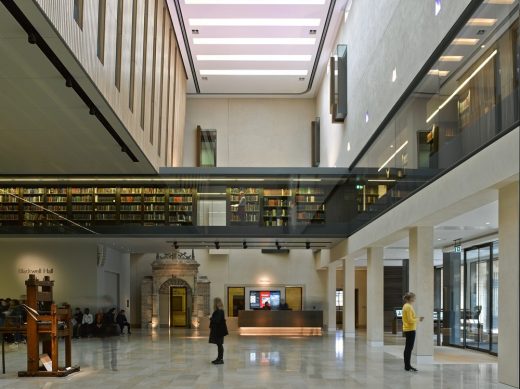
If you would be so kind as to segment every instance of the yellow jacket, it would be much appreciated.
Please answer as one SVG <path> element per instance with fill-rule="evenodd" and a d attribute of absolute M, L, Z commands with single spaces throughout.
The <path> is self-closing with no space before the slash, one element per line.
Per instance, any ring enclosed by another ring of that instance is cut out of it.
<path fill-rule="evenodd" d="M 402 314 L 403 332 L 410 331 L 415 331 L 416 327 L 417 319 L 415 315 L 415 312 L 411 304 L 407 303 L 406 302 L 403 306 Z"/>

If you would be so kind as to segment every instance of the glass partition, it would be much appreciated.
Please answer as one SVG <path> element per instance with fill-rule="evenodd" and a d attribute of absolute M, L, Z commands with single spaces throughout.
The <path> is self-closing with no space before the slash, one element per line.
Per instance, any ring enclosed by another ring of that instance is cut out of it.
<path fill-rule="evenodd" d="M 391 117 L 384 128 L 378 130 L 377 137 L 351 167 L 354 172 L 370 169 L 378 173 L 381 180 L 385 179 L 395 184 L 389 186 L 384 206 L 400 201 L 417 188 L 412 176 L 421 176 L 423 180 L 430 181 L 444 171 L 455 166 L 466 157 L 519 125 L 519 85 L 520 75 L 519 0 L 506 1 L 487 1 L 482 3 L 468 19 L 464 20 L 459 32 L 420 80 L 417 85 Z M 378 202 L 382 202 L 380 195 Z"/>

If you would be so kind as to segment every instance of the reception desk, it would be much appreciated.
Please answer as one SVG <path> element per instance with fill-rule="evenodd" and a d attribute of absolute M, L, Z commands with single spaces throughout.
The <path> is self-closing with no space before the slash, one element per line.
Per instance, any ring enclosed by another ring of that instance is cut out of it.
<path fill-rule="evenodd" d="M 298 311 L 282 310 L 278 311 L 258 310 L 239 311 L 238 318 L 238 326 L 241 335 L 321 335 L 321 330 L 323 326 L 323 311 Z"/>

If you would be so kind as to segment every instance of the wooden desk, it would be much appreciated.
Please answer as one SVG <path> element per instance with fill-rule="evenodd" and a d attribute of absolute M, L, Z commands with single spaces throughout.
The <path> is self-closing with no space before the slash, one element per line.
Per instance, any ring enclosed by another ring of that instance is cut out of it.
<path fill-rule="evenodd" d="M 23 326 L 21 327 L 0 327 L 0 335 L 2 339 L 1 353 L 2 355 L 2 374 L 6 374 L 5 361 L 5 342 L 4 335 L 7 334 L 16 334 L 14 333 L 23 334 L 27 334 L 27 328 Z"/>
<path fill-rule="evenodd" d="M 247 311 L 239 311 L 238 320 L 238 326 L 242 335 L 291 335 L 295 334 L 300 335 L 321 335 L 321 330 L 323 326 L 323 311 L 298 311 L 282 310 L 278 311 L 256 310 L 251 310 Z"/>

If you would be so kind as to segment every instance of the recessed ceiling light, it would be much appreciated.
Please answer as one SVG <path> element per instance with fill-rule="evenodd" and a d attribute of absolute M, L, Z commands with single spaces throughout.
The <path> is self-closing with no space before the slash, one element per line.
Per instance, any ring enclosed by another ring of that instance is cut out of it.
<path fill-rule="evenodd" d="M 478 43 L 479 39 L 475 38 L 455 38 L 452 42 L 453 45 L 467 45 L 465 46 L 471 45 L 475 45 Z"/>
<path fill-rule="evenodd" d="M 369 114 L 367 110 L 365 113 L 365 123 L 368 123 L 369 119 Z"/>
<path fill-rule="evenodd" d="M 309 29 L 309 34 L 312 35 L 316 35 L 317 31 L 316 29 L 311 29 L 310 31 Z"/>
<path fill-rule="evenodd" d="M 247 75 L 251 76 L 260 75 L 273 76 L 277 75 L 288 76 L 292 75 L 297 76 L 306 76 L 309 70 L 291 70 L 283 69 L 279 70 L 265 69 L 216 69 L 214 70 L 200 70 L 200 75 Z"/>
<path fill-rule="evenodd" d="M 497 19 L 493 18 L 471 18 L 467 23 L 467 25 L 474 26 L 484 26 L 488 27 L 492 26 L 496 23 Z"/>
<path fill-rule="evenodd" d="M 446 70 L 432 69 L 427 73 L 430 75 L 436 76 L 440 76 L 443 77 L 448 75 L 449 73 L 450 72 Z"/>
<path fill-rule="evenodd" d="M 212 45 L 314 45 L 316 42 L 316 38 L 283 38 L 278 38 L 193 38 L 193 43 L 199 45 L 199 44 Z"/>
<path fill-rule="evenodd" d="M 188 23 L 192 26 L 303 26 L 316 27 L 320 25 L 321 19 L 317 18 L 190 18 Z"/>
<path fill-rule="evenodd" d="M 492 224 L 489 222 L 484 223 L 487 225 L 488 225 Z"/>
<path fill-rule="evenodd" d="M 439 61 L 444 62 L 458 62 L 462 60 L 463 58 L 463 56 L 451 55 L 444 55 L 446 56 L 441 56 L 439 59 Z"/>
<path fill-rule="evenodd" d="M 485 3 L 492 4 L 497 4 L 508 5 L 512 4 L 515 0 L 486 0 Z"/>
<path fill-rule="evenodd" d="M 198 61 L 263 61 L 281 61 L 285 62 L 292 61 L 311 61 L 312 55 L 197 55 L 196 57 Z"/>
<path fill-rule="evenodd" d="M 394 68 L 392 72 L 392 82 L 395 82 L 397 77 L 396 68 Z"/>
<path fill-rule="evenodd" d="M 351 146 L 350 142 L 347 142 L 347 151 L 350 151 L 351 150 Z"/>
<path fill-rule="evenodd" d="M 190 5 L 204 4 L 223 5 L 275 5 L 321 5 L 325 4 L 325 0 L 184 0 L 185 4 Z"/>
<path fill-rule="evenodd" d="M 192 34 L 199 34 L 199 30 L 197 29 L 192 29 Z"/>

